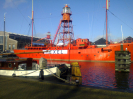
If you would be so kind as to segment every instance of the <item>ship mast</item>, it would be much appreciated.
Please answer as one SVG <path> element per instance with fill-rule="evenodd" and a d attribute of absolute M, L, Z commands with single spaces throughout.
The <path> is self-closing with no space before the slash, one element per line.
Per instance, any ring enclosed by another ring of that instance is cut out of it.
<path fill-rule="evenodd" d="M 33 36 L 33 21 L 34 23 L 33 15 L 34 11 L 33 13 L 33 0 L 32 1 L 32 33 L 31 42 L 31 46 L 32 48 Z"/>
<path fill-rule="evenodd" d="M 106 46 L 108 46 L 108 29 L 107 24 L 108 26 L 107 22 L 108 18 L 107 20 L 108 16 L 107 15 L 108 7 L 109 3 L 108 5 L 108 0 L 106 0 Z"/>

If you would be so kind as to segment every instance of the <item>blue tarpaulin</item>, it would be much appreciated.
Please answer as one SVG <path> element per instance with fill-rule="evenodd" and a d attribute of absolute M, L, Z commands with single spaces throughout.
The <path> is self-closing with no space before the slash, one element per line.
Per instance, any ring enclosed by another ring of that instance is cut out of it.
<path fill-rule="evenodd" d="M 44 43 L 40 43 L 32 42 L 33 45 L 44 45 Z"/>

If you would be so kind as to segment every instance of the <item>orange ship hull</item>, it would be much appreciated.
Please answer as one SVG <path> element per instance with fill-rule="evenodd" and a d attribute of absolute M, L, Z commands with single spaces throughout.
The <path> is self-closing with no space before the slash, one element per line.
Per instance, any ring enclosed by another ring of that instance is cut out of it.
<path fill-rule="evenodd" d="M 98 61 L 103 62 L 115 62 L 115 51 L 120 51 L 121 49 L 121 44 L 120 43 L 116 44 L 111 44 L 106 47 L 100 47 L 102 48 L 94 47 L 94 45 L 87 45 L 89 46 L 85 48 L 79 47 L 81 48 L 74 46 L 69 46 L 63 47 L 59 46 L 53 47 L 28 47 L 27 51 L 26 49 L 22 50 L 21 48 L 21 50 L 17 49 L 14 50 L 14 53 L 20 53 L 22 54 L 17 54 L 18 57 L 23 58 L 31 58 L 38 59 L 42 57 L 47 59 L 49 60 L 53 60 L 70 61 L 85 61 L 92 62 L 90 61 L 94 62 Z M 133 42 L 131 43 L 123 43 L 123 49 L 124 51 L 127 50 L 131 53 L 131 62 L 133 62 Z M 41 53 L 38 52 L 40 51 Z M 44 51 L 43 53 L 41 52 Z M 49 52 L 44 52 L 47 51 Z M 34 53 L 29 53 L 32 52 Z"/>

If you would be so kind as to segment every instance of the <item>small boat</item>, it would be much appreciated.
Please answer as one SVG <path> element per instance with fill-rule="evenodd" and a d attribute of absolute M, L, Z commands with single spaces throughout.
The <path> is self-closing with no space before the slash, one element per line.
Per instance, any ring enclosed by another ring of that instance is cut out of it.
<path fill-rule="evenodd" d="M 43 70 L 43 74 L 41 74 L 45 76 L 47 75 L 51 75 L 52 73 L 56 73 L 56 68 L 58 68 L 53 66 L 47 67 L 46 68 L 47 62 L 47 60 L 45 59 L 42 60 L 42 59 L 39 60 L 43 61 L 39 64 L 43 63 L 45 65 L 42 65 L 46 67 L 45 68 L 41 67 L 40 69 L 40 67 L 37 62 L 38 61 L 31 59 L 33 58 L 22 59 L 18 59 L 9 58 L 5 59 L 0 59 L 0 75 L 5 76 L 17 76 L 21 77 L 19 76 L 27 77 L 31 77 L 35 76 L 34 77 L 36 76 L 41 78 L 40 72 L 41 73 Z M 44 61 L 46 62 L 43 62 Z"/>
<path fill-rule="evenodd" d="M 48 66 L 47 61 L 46 59 L 42 58 L 39 60 L 39 66 L 37 62 L 38 61 L 31 59 L 33 58 L 22 59 L 18 59 L 8 58 L 6 59 L 0 59 L 0 76 L 5 76 L 22 77 L 38 77 L 43 80 L 44 78 L 44 76 L 50 76 L 48 75 L 54 76 L 59 79 L 66 82 L 67 83 L 73 84 L 77 85 L 82 84 L 81 72 L 79 66 L 77 62 L 74 62 L 70 64 L 57 64 L 53 66 Z"/>

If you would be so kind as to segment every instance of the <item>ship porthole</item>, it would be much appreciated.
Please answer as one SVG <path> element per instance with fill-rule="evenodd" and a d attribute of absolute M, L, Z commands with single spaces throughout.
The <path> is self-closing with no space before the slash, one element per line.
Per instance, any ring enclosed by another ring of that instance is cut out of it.
<path fill-rule="evenodd" d="M 11 68 L 12 66 L 11 62 L 10 64 L 9 62 L 8 67 Z"/>

